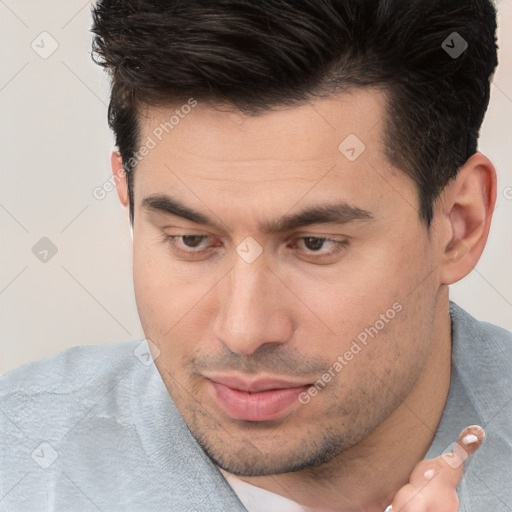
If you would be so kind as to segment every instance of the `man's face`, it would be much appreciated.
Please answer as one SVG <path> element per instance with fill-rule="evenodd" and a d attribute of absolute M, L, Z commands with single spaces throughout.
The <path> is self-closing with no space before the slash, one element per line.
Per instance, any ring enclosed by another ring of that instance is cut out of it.
<path fill-rule="evenodd" d="M 432 344 L 440 280 L 436 269 L 435 230 L 430 239 L 418 215 L 418 192 L 412 180 L 387 162 L 382 144 L 385 97 L 381 92 L 362 90 L 302 106 L 269 112 L 256 117 L 216 110 L 200 102 L 159 140 L 154 134 L 159 125 L 168 121 L 176 109 L 149 109 L 142 121 L 142 144 L 150 137 L 157 143 L 135 170 L 134 277 L 137 306 L 146 337 L 161 350 L 155 363 L 178 409 L 202 447 L 219 466 L 235 474 L 253 476 L 287 472 L 323 463 L 365 438 L 388 417 L 413 388 L 421 374 Z M 159 211 L 165 201 L 143 201 L 166 195 L 204 217 L 197 222 Z M 306 210 L 332 205 L 331 220 L 296 215 Z M 289 388 L 252 394 L 230 389 L 256 383 L 266 388 Z M 223 378 L 239 377 L 237 385 Z M 288 382 L 272 383 L 270 378 Z"/>

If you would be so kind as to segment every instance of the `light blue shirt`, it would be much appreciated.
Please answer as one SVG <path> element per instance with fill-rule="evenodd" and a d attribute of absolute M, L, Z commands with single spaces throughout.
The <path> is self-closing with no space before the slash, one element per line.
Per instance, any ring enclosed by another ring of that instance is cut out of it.
<path fill-rule="evenodd" d="M 152 360 L 145 339 L 104 346 L 89 345 L 73 347 L 51 357 L 21 366 L 0 379 L 0 512 L 98 511 L 243 512 L 247 510 L 219 470 L 201 449 L 176 408 Z M 446 451 L 466 426 L 479 423 L 486 431 L 485 443 L 468 461 L 458 488 L 461 512 L 512 512 L 512 333 L 489 323 L 479 322 L 454 303 L 449 303 L 452 322 L 452 379 L 447 403 L 438 429 L 426 458 L 432 458 Z"/>

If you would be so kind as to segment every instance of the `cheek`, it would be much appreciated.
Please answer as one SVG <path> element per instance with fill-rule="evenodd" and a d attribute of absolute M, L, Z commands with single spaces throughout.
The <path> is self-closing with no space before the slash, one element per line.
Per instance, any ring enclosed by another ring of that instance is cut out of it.
<path fill-rule="evenodd" d="M 304 303 L 308 305 L 311 311 L 316 313 L 316 321 L 319 325 L 323 324 L 328 327 L 331 334 L 339 339 L 350 340 L 366 327 L 372 325 L 380 319 L 380 315 L 385 314 L 389 310 L 389 317 L 393 319 L 396 312 L 393 308 L 393 304 L 403 301 L 403 295 L 405 276 L 397 276 L 389 266 L 375 264 L 377 258 L 366 257 L 358 259 L 357 264 L 343 264 L 328 274 L 326 278 L 319 279 L 312 276 L 307 279 L 299 275 L 293 280 L 294 288 L 302 296 Z M 309 322 L 311 327 L 314 320 L 310 315 L 302 318 L 312 318 Z"/>
<path fill-rule="evenodd" d="M 362 250 L 321 279 L 299 276 L 294 279 L 294 289 L 308 291 L 303 297 L 305 302 L 316 315 L 303 316 L 302 324 L 311 334 L 323 332 L 328 335 L 315 347 L 334 362 L 339 355 L 350 361 L 357 359 L 360 363 L 388 369 L 403 363 L 415 364 L 414 359 L 422 356 L 426 340 L 414 340 L 417 332 L 427 332 L 431 327 L 428 322 L 436 297 L 436 273 L 431 271 L 428 250 L 411 240 L 396 241 L 378 244 L 372 249 Z"/>
<path fill-rule="evenodd" d="M 186 301 L 186 294 L 190 292 L 190 288 L 182 285 L 176 275 L 172 273 L 168 262 L 164 256 L 165 250 L 160 245 L 147 242 L 134 238 L 134 260 L 133 275 L 135 296 L 139 314 L 146 336 L 160 337 L 173 326 L 182 312 L 181 309 Z"/>
<path fill-rule="evenodd" d="M 165 248 L 152 242 L 144 243 L 134 239 L 134 266 L 133 270 L 134 288 L 138 312 L 145 335 L 159 345 L 163 353 L 172 351 L 174 355 L 179 350 L 194 350 L 194 340 L 201 339 L 212 315 L 207 312 L 215 282 L 212 278 L 208 279 L 208 273 L 187 275 L 187 264 L 173 262 Z"/>

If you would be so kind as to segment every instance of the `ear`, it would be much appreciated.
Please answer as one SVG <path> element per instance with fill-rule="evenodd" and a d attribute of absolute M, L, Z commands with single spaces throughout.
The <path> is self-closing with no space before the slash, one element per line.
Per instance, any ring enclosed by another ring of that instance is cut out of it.
<path fill-rule="evenodd" d="M 493 212 L 495 207 L 497 182 L 495 168 L 488 158 L 480 153 L 474 153 L 460 169 L 456 178 L 450 182 L 442 193 L 438 204 L 440 209 L 437 213 L 440 217 L 441 234 L 440 243 L 439 263 L 441 282 L 447 285 L 455 283 L 470 273 L 476 265 L 484 249 L 488 236 Z"/>
<path fill-rule="evenodd" d="M 129 199 L 127 183 L 126 178 L 126 173 L 124 169 L 122 160 L 121 155 L 117 147 L 113 147 L 111 155 L 111 165 L 112 171 L 114 178 L 119 199 L 124 207 L 129 207 Z"/>

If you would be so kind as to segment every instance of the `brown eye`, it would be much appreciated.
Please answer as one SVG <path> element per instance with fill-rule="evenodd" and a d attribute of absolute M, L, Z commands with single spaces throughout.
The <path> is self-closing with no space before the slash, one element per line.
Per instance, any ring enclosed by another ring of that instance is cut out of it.
<path fill-rule="evenodd" d="M 169 245 L 174 252 L 178 254 L 187 254 L 191 256 L 205 252 L 211 248 L 211 241 L 208 245 L 209 235 L 197 235 L 193 234 L 185 235 L 171 235 L 163 232 L 162 238 L 162 242 Z"/>
<path fill-rule="evenodd" d="M 321 249 L 326 240 L 326 238 L 311 237 L 304 237 L 303 240 L 304 240 L 304 244 L 308 250 L 317 251 Z"/>
<path fill-rule="evenodd" d="M 181 237 L 185 246 L 193 248 L 198 247 L 201 242 L 205 237 L 201 235 L 185 235 Z"/>
<path fill-rule="evenodd" d="M 340 253 L 349 245 L 349 239 L 341 240 L 334 240 L 326 237 L 306 236 L 297 238 L 293 246 L 298 252 L 300 256 L 316 262 L 324 261 L 325 263 L 328 259 L 336 256 Z"/>

